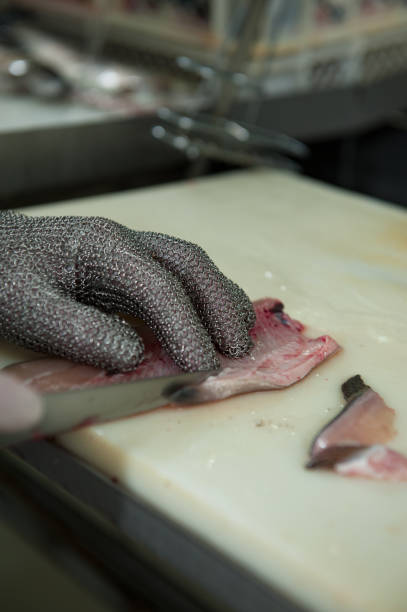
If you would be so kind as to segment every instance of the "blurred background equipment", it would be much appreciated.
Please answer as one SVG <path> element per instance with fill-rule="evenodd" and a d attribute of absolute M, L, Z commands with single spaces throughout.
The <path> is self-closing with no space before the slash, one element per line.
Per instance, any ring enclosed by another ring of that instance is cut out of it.
<path fill-rule="evenodd" d="M 260 163 L 298 169 L 317 178 L 404 204 L 404 182 L 398 163 L 405 140 L 404 113 L 407 103 L 407 2 L 401 0 L 199 0 L 13 0 L 0 3 L 0 133 L 3 139 L 0 162 L 10 178 L 0 189 L 0 199 L 22 203 L 130 187 L 177 179 L 192 174 L 200 174 Z M 295 150 L 275 146 L 277 134 L 301 142 Z M 262 147 L 256 146 L 261 133 Z"/>

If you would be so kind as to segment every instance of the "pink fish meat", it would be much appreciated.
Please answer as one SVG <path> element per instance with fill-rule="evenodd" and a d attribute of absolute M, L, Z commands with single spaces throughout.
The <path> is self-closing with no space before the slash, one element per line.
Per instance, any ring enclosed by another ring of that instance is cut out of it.
<path fill-rule="evenodd" d="M 393 425 L 395 417 L 395 411 L 386 404 L 382 397 L 365 384 L 358 374 L 346 381 L 342 386 L 342 391 L 347 402 L 345 408 L 319 432 L 312 444 L 308 468 L 330 468 L 344 476 L 356 476 L 374 479 L 400 481 L 407 480 L 407 458 L 401 454 L 389 448 L 383 444 L 394 437 L 396 433 Z"/>
<path fill-rule="evenodd" d="M 339 350 L 339 346 L 331 337 L 324 335 L 312 340 L 303 335 L 304 326 L 283 312 L 283 304 L 277 299 L 265 298 L 253 303 L 256 313 L 256 322 L 250 333 L 253 341 L 253 348 L 248 356 L 237 360 L 220 356 L 221 370 L 219 374 L 209 378 L 198 386 L 185 388 L 175 400 L 179 403 L 190 404 L 223 399 L 238 394 L 260 390 L 281 389 L 299 381 L 311 371 L 314 367 Z M 76 389 L 174 374 L 179 373 L 179 369 L 161 347 L 149 330 L 142 332 L 145 348 L 145 356 L 143 361 L 134 372 L 111 375 L 100 369 L 56 359 L 44 359 L 17 364 L 7 368 L 8 372 L 40 392 L 49 392 Z"/>
<path fill-rule="evenodd" d="M 256 324 L 250 332 L 254 345 L 249 355 L 239 360 L 235 360 L 220 356 L 222 370 L 218 375 L 207 379 L 196 388 L 183 388 L 174 399 L 188 403 L 197 403 L 222 399 L 235 395 L 254 391 L 280 389 L 287 387 L 301 380 L 316 366 L 341 348 L 331 337 L 324 335 L 312 340 L 303 335 L 304 325 L 290 318 L 283 310 L 283 305 L 280 301 L 270 298 L 265 298 L 254 303 L 256 315 Z"/>
<path fill-rule="evenodd" d="M 386 404 L 381 396 L 364 384 L 360 376 L 355 376 L 346 381 L 342 387 L 343 393 L 347 402 L 343 410 L 319 432 L 314 441 L 311 450 L 311 461 L 309 467 L 327 460 L 331 462 L 338 456 L 347 453 L 346 449 L 374 444 L 384 443 L 390 440 L 396 433 L 393 425 L 396 412 Z"/>
<path fill-rule="evenodd" d="M 344 476 L 362 477 L 379 480 L 402 481 L 407 481 L 407 458 L 398 452 L 382 445 L 375 445 L 355 451 L 345 459 L 337 462 L 334 467 L 335 471 Z"/>

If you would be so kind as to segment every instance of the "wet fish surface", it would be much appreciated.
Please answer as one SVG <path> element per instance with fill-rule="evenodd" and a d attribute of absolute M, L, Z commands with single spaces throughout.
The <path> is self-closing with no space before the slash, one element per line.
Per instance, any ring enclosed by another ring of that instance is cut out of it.
<path fill-rule="evenodd" d="M 395 411 L 386 404 L 381 396 L 364 383 L 360 376 L 356 375 L 345 382 L 342 386 L 342 390 L 344 397 L 347 401 L 345 406 L 340 413 L 326 425 L 322 429 L 315 438 L 311 448 L 311 459 L 309 467 L 312 467 L 313 462 L 319 463 L 328 461 L 332 462 L 336 455 L 347 454 L 345 449 L 388 442 L 396 433 L 394 427 Z"/>
<path fill-rule="evenodd" d="M 315 367 L 340 349 L 339 345 L 327 334 L 314 339 L 305 337 L 303 324 L 291 318 L 284 312 L 282 302 L 272 298 L 264 298 L 253 303 L 256 314 L 256 322 L 250 333 L 254 345 L 249 355 L 239 359 L 231 359 L 220 355 L 221 367 L 220 373 L 207 379 L 198 386 L 184 388 L 176 398 L 177 403 L 190 404 L 224 399 L 233 395 L 255 391 L 285 388 L 301 380 Z M 139 330 L 145 346 L 145 356 L 143 362 L 132 372 L 120 374 L 111 374 L 96 368 L 59 359 L 42 359 L 8 366 L 7 371 L 34 389 L 43 393 L 79 389 L 115 383 L 136 381 L 140 379 L 177 374 L 182 372 L 165 352 L 148 329 Z"/>
<path fill-rule="evenodd" d="M 395 437 L 397 431 L 394 427 L 395 411 L 387 405 L 381 396 L 368 386 L 364 382 L 360 376 L 356 375 L 347 380 L 342 386 L 342 390 L 346 404 L 339 414 L 320 430 L 312 444 L 310 454 L 310 459 L 306 467 L 311 468 L 328 468 L 344 476 L 353 476 L 380 480 L 407 481 L 407 458 L 400 453 L 387 447 L 385 443 Z"/>
<path fill-rule="evenodd" d="M 270 298 L 265 298 L 254 303 L 256 322 L 250 333 L 254 345 L 249 355 L 236 361 L 220 355 L 221 371 L 218 375 L 207 379 L 197 387 L 183 388 L 175 399 L 179 402 L 196 403 L 222 399 L 235 395 L 254 391 L 280 389 L 287 387 L 301 380 L 317 365 L 339 350 L 339 346 L 330 336 L 324 335 L 314 339 L 307 338 L 303 333 L 304 325 L 298 321 L 291 319 L 283 310 L 283 302 Z"/>
<path fill-rule="evenodd" d="M 352 453 L 348 458 L 339 461 L 335 464 L 334 468 L 336 472 L 344 476 L 363 477 L 377 480 L 400 481 L 407 481 L 407 457 L 398 452 L 383 445 L 373 445 L 375 446 L 366 447 Z"/>

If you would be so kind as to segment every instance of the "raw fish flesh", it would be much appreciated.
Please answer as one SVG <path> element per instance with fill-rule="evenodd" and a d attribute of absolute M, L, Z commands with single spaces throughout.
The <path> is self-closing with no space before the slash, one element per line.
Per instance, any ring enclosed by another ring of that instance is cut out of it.
<path fill-rule="evenodd" d="M 324 335 L 312 340 L 303 335 L 304 326 L 283 312 L 283 304 L 276 299 L 265 298 L 253 303 L 256 313 L 256 322 L 250 333 L 253 341 L 253 347 L 249 355 L 241 359 L 230 359 L 220 355 L 221 370 L 218 375 L 209 378 L 196 387 L 183 388 L 176 399 L 177 403 L 191 404 L 223 399 L 233 395 L 254 391 L 284 388 L 296 383 L 309 373 L 314 367 L 339 350 L 339 346 L 331 337 Z M 143 337 L 145 348 L 145 359 L 134 372 L 111 375 L 99 369 L 58 359 L 44 359 L 11 365 L 7 371 L 42 393 L 84 388 L 114 383 L 134 381 L 143 378 L 155 377 L 180 373 L 181 371 L 164 351 L 149 330 L 138 330 Z"/>
<path fill-rule="evenodd" d="M 389 441 L 396 433 L 393 425 L 396 412 L 384 402 L 383 398 L 364 383 L 360 376 L 354 376 L 344 383 L 342 390 L 347 403 L 341 412 L 319 432 L 312 445 L 310 467 L 323 461 L 334 461 L 335 457 L 343 448 L 352 447 L 368 446 L 372 444 L 382 444 Z"/>
<path fill-rule="evenodd" d="M 344 476 L 350 476 L 363 477 L 372 479 L 396 481 L 407 481 L 407 458 L 398 452 L 382 445 L 374 445 L 354 452 L 347 458 L 336 463 L 334 467 L 335 471 Z"/>
<path fill-rule="evenodd" d="M 308 468 L 329 468 L 341 475 L 367 478 L 380 480 L 407 481 L 407 458 L 400 453 L 387 447 L 383 444 L 393 438 L 396 433 L 393 424 L 396 412 L 384 402 L 383 398 L 364 383 L 359 374 L 346 381 L 342 386 L 342 391 L 347 402 L 343 410 L 319 432 L 311 447 L 311 457 L 307 465 Z"/>
<path fill-rule="evenodd" d="M 208 378 L 198 386 L 181 389 L 178 395 L 173 397 L 177 402 L 194 403 L 223 399 L 233 395 L 262 390 L 282 389 L 299 381 L 307 375 L 314 367 L 339 350 L 339 346 L 331 337 L 324 335 L 312 340 L 303 335 L 304 327 L 299 321 L 295 321 L 283 312 L 283 305 L 280 301 L 270 298 L 265 298 L 254 303 L 256 315 L 256 323 L 250 333 L 254 343 L 253 348 L 248 356 L 237 360 L 221 357 L 221 372 L 217 376 Z"/>

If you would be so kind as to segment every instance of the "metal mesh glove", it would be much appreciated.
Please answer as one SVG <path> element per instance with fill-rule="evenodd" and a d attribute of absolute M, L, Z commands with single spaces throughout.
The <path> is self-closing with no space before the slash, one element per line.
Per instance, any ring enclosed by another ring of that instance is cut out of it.
<path fill-rule="evenodd" d="M 129 371 L 135 368 L 143 357 L 143 344 L 135 330 L 114 313 L 131 314 L 144 320 L 152 329 L 162 345 L 181 368 L 191 371 L 216 367 L 218 363 L 214 345 L 225 355 L 239 357 L 248 352 L 250 345 L 248 330 L 253 324 L 255 316 L 250 302 L 242 290 L 223 275 L 200 247 L 176 238 L 149 232 L 136 232 L 108 219 L 96 217 L 30 217 L 3 210 L 0 214 L 0 336 L 9 341 L 40 352 L 46 352 L 113 371 Z"/>

